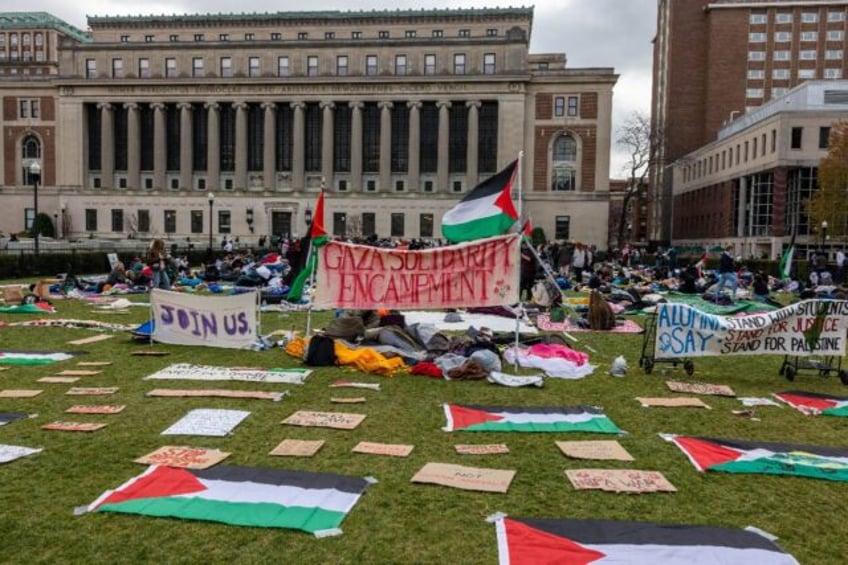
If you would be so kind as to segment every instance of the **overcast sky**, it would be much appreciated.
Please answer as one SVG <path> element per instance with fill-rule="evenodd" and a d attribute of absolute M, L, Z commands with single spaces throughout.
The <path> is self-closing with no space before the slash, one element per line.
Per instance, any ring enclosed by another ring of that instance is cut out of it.
<path fill-rule="evenodd" d="M 613 150 L 610 175 L 621 179 L 626 158 L 615 145 L 618 127 L 633 111 L 649 114 L 652 58 L 651 42 L 656 26 L 656 0 L 536 0 L 530 52 L 566 52 L 568 67 L 611 67 L 620 75 L 614 91 Z M 83 30 L 87 27 L 86 16 L 140 15 L 198 13 L 266 12 L 307 10 L 344 10 L 507 7 L 521 5 L 519 1 L 481 0 L 334 0 L 312 0 L 307 4 L 285 0 L 168 0 L 85 0 L 79 3 L 66 0 L 40 0 L 31 9 L 49 12 Z M 22 3 L 16 9 L 26 9 Z"/>

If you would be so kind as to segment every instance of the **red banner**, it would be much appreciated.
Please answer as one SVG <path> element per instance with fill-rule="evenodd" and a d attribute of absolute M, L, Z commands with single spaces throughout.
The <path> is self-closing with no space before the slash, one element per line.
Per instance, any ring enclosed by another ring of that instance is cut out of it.
<path fill-rule="evenodd" d="M 372 309 L 379 308 L 408 309 L 433 309 L 513 304 L 518 301 L 518 235 L 508 235 L 443 247 L 416 251 L 378 248 L 332 241 L 320 248 L 318 265 L 317 288 L 314 304 L 316 308 Z"/>

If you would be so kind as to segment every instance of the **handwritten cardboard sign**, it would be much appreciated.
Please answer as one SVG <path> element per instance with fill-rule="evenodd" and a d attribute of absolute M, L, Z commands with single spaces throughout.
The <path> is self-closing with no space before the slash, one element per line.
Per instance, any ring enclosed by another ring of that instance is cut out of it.
<path fill-rule="evenodd" d="M 325 442 L 324 440 L 314 440 L 316 441 L 305 440 L 285 439 L 268 454 L 274 456 L 313 457 L 321 448 Z"/>
<path fill-rule="evenodd" d="M 66 392 L 66 395 L 95 396 L 102 395 L 111 395 L 116 393 L 119 389 L 118 387 L 73 387 Z"/>
<path fill-rule="evenodd" d="M 77 363 L 77 366 L 86 366 L 90 367 L 107 366 L 112 365 L 112 362 L 108 361 L 81 361 Z"/>
<path fill-rule="evenodd" d="M 311 373 L 311 369 L 299 368 L 275 369 L 269 370 L 265 369 L 248 367 L 227 367 L 189 364 L 189 363 L 173 364 L 145 377 L 145 380 L 181 380 L 204 381 L 238 381 L 260 383 L 271 383 L 304 384 L 305 380 Z"/>
<path fill-rule="evenodd" d="M 69 408 L 65 411 L 66 413 L 85 414 L 104 414 L 106 415 L 117 414 L 123 411 L 127 407 L 124 405 L 76 405 Z"/>
<path fill-rule="evenodd" d="M 65 370 L 57 374 L 57 376 L 92 376 L 97 375 L 102 373 L 102 371 L 94 370 Z"/>
<path fill-rule="evenodd" d="M 368 400 L 364 397 L 330 397 L 330 403 L 349 404 L 364 403 Z"/>
<path fill-rule="evenodd" d="M 619 493 L 631 493 L 636 494 L 654 492 L 676 492 L 676 488 L 659 472 L 649 471 L 618 469 L 571 469 L 564 472 L 576 490 L 600 490 Z"/>
<path fill-rule="evenodd" d="M 196 409 L 191 411 L 178 421 L 161 433 L 161 435 L 194 435 L 223 437 L 231 433 L 250 413 L 246 411 L 215 409 Z"/>
<path fill-rule="evenodd" d="M 154 389 L 145 394 L 149 397 L 217 397 L 230 398 L 253 399 L 279 401 L 289 393 L 286 391 L 278 392 L 238 390 L 220 389 Z"/>
<path fill-rule="evenodd" d="M 75 383 L 81 379 L 78 377 L 66 377 L 56 376 L 52 377 L 48 376 L 46 377 L 38 378 L 37 382 L 45 383 L 64 384 Z"/>
<path fill-rule="evenodd" d="M 470 467 L 464 466 L 432 462 L 426 464 L 411 480 L 411 482 L 435 484 L 460 489 L 487 492 L 506 493 L 517 471 Z"/>
<path fill-rule="evenodd" d="M 104 428 L 108 424 L 102 423 L 91 423 L 69 422 L 65 422 L 57 421 L 40 427 L 45 430 L 56 431 L 81 432 L 92 432 Z"/>
<path fill-rule="evenodd" d="M 562 452 L 566 456 L 577 459 L 608 460 L 633 461 L 634 459 L 621 445 L 618 441 L 612 440 L 599 440 L 597 441 L 559 441 L 555 442 L 557 446 Z"/>
<path fill-rule="evenodd" d="M 351 450 L 356 453 L 360 453 L 391 456 L 396 457 L 407 457 L 413 451 L 414 445 L 390 444 L 366 442 L 360 442 Z"/>
<path fill-rule="evenodd" d="M 26 456 L 41 452 L 42 448 L 30 448 L 19 446 L 0 444 L 0 463 L 7 463 Z"/>
<path fill-rule="evenodd" d="M 676 397 L 672 398 L 662 397 L 637 397 L 636 400 L 640 402 L 643 407 L 689 407 L 710 409 L 711 408 L 698 398 L 692 397 Z"/>
<path fill-rule="evenodd" d="M 736 396 L 731 387 L 724 385 L 717 385 L 705 383 L 690 383 L 674 381 L 666 381 L 667 387 L 673 392 L 731 397 Z"/>
<path fill-rule="evenodd" d="M 459 444 L 454 446 L 457 453 L 463 455 L 480 455 L 503 454 L 509 453 L 509 450 L 506 444 L 482 444 L 478 445 L 466 444 Z"/>
<path fill-rule="evenodd" d="M 656 314 L 657 318 L 655 348 L 657 358 L 672 358 L 710 356 L 772 354 L 802 356 L 820 355 L 825 356 L 844 356 L 846 351 L 846 337 L 848 333 L 848 300 L 804 300 L 774 311 L 738 316 L 721 316 L 705 313 L 685 304 L 675 303 L 657 304 Z"/>
<path fill-rule="evenodd" d="M 12 389 L 0 391 L 0 398 L 31 398 L 37 396 L 43 392 L 42 390 L 13 389 Z"/>
<path fill-rule="evenodd" d="M 67 342 L 68 344 L 75 345 L 81 345 L 99 342 L 110 339 L 115 336 L 106 334 L 100 334 L 102 335 L 97 335 L 86 338 L 79 339 Z"/>
<path fill-rule="evenodd" d="M 166 356 L 170 354 L 169 352 L 156 350 L 138 350 L 131 353 L 131 355 L 138 356 Z"/>
<path fill-rule="evenodd" d="M 348 430 L 355 429 L 367 416 L 363 414 L 328 412 L 306 411 L 298 411 L 293 414 L 281 422 L 284 424 L 309 427 L 323 427 Z"/>
<path fill-rule="evenodd" d="M 172 467 L 195 469 L 206 469 L 226 459 L 231 454 L 217 449 L 210 449 L 181 446 L 165 446 L 134 460 L 134 462 L 150 465 L 160 465 Z"/>
<path fill-rule="evenodd" d="M 352 381 L 339 380 L 334 382 L 329 385 L 332 388 L 357 388 L 378 391 L 380 390 L 380 384 L 378 383 L 350 382 Z"/>

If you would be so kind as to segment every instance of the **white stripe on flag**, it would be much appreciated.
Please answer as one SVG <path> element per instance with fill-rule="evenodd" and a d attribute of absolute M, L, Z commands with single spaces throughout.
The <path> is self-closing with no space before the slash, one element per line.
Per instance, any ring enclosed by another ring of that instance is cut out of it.
<path fill-rule="evenodd" d="M 499 422 L 509 422 L 517 424 L 536 423 L 556 423 L 560 422 L 573 423 L 581 423 L 590 421 L 594 419 L 605 418 L 605 415 L 601 414 L 582 413 L 580 414 L 561 414 L 553 413 L 549 414 L 511 413 L 505 413 L 491 412 L 491 414 L 503 417 Z"/>
<path fill-rule="evenodd" d="M 442 225 L 457 225 L 480 219 L 499 215 L 503 213 L 502 209 L 494 204 L 500 196 L 500 192 L 482 198 L 461 202 L 457 204 L 442 217 Z"/>
<path fill-rule="evenodd" d="M 638 544 L 602 545 L 580 544 L 584 547 L 603 553 L 607 556 L 595 561 L 599 564 L 656 565 L 685 563 L 689 565 L 714 565 L 718 563 L 748 563 L 760 565 L 798 565 L 797 561 L 790 554 L 756 548 L 741 548 L 705 545 L 684 545 Z"/>
<path fill-rule="evenodd" d="M 340 491 L 333 489 L 313 489 L 289 486 L 250 482 L 203 479 L 199 481 L 207 487 L 206 491 L 178 495 L 172 498 L 201 498 L 214 501 L 238 503 L 259 503 L 278 504 L 289 507 L 293 506 L 319 508 L 330 511 L 347 512 L 353 508 L 361 493 L 352 493 Z"/>

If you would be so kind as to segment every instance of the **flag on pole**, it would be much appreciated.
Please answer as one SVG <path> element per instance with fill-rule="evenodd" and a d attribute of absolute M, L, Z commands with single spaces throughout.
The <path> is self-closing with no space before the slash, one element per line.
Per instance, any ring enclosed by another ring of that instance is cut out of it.
<path fill-rule="evenodd" d="M 779 273 L 781 280 L 785 280 L 791 278 L 791 271 L 795 248 L 795 232 L 794 230 L 788 247 L 782 256 L 779 266 Z"/>
<path fill-rule="evenodd" d="M 518 160 L 515 160 L 503 170 L 479 184 L 442 217 L 442 235 L 451 242 L 469 241 L 504 234 L 513 226 L 519 216 L 511 197 L 511 193 L 518 170 Z"/>
<path fill-rule="evenodd" d="M 302 269 L 293 282 L 286 299 L 292 302 L 298 302 L 302 299 L 303 289 L 308 278 L 314 271 L 317 265 L 317 253 L 313 250 L 323 245 L 328 241 L 328 235 L 324 227 L 324 191 L 322 190 L 319 195 L 316 205 L 311 225 L 301 249 L 301 253 L 307 252 L 307 260 Z"/>

